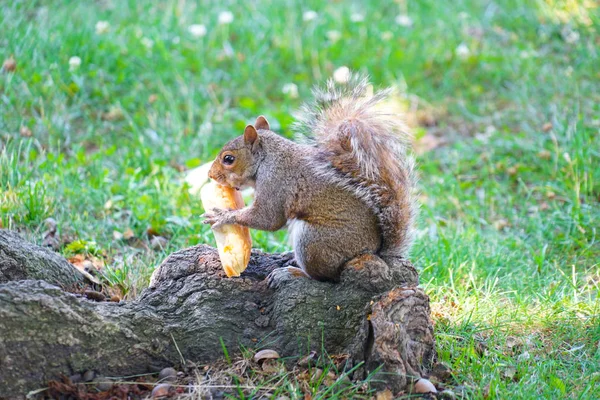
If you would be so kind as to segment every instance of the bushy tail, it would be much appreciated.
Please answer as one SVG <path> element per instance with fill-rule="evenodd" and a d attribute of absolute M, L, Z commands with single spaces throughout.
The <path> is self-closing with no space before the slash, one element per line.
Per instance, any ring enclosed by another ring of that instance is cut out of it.
<path fill-rule="evenodd" d="M 346 84 L 337 84 L 331 79 L 324 90 L 314 89 L 315 102 L 303 106 L 295 127 L 301 138 L 322 150 L 318 163 L 324 179 L 329 179 L 354 192 L 374 210 L 379 220 L 382 231 L 383 241 L 380 255 L 385 261 L 406 257 L 413 239 L 414 224 L 417 208 L 413 196 L 415 182 L 414 169 L 414 160 L 410 154 L 410 136 L 399 115 L 385 110 L 385 100 L 390 94 L 390 89 L 372 93 L 367 77 L 352 76 Z"/>

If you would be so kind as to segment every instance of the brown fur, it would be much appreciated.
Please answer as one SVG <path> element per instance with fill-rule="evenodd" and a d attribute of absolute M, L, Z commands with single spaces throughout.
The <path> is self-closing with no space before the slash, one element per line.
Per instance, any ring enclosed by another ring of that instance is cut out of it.
<path fill-rule="evenodd" d="M 396 117 L 381 112 L 375 106 L 386 94 L 379 93 L 372 97 L 365 97 L 366 81 L 354 79 L 344 90 L 338 90 L 331 82 L 326 92 L 317 93 L 317 105 L 305 108 L 305 114 L 300 121 L 304 130 L 310 132 L 311 140 L 308 144 L 299 144 L 272 133 L 264 116 L 259 117 L 254 125 L 246 127 L 244 134 L 225 145 L 211 168 L 210 176 L 219 182 L 239 189 L 245 186 L 255 186 L 255 199 L 253 204 L 241 210 L 214 210 L 207 215 L 207 222 L 213 224 L 238 224 L 261 230 L 278 230 L 288 222 L 298 264 L 314 279 L 337 280 L 345 263 L 363 254 L 378 254 L 392 267 L 405 256 L 410 244 L 415 209 L 411 195 L 413 187 L 412 162 L 406 151 L 406 137 L 403 126 Z"/>

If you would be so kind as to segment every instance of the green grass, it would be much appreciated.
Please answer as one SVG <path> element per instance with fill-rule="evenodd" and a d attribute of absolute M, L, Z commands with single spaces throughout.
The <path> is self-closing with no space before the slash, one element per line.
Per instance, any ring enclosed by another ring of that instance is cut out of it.
<path fill-rule="evenodd" d="M 421 271 L 421 282 L 431 297 L 440 359 L 452 365 L 454 385 L 463 386 L 469 398 L 598 398 L 600 391 L 600 245 L 597 237 L 600 224 L 600 13 L 591 1 L 538 0 L 381 2 L 259 1 L 246 4 L 174 1 L 153 2 L 12 1 L 0 5 L 0 61 L 13 54 L 18 66 L 14 73 L 0 73 L 0 221 L 5 228 L 22 230 L 27 237 L 41 244 L 45 218 L 56 219 L 62 239 L 81 241 L 78 252 L 91 248 L 106 264 L 107 279 L 132 298 L 145 286 L 154 267 L 166 254 L 186 246 L 214 241 L 199 217 L 203 210 L 197 197 L 190 195 L 181 171 L 211 160 L 225 141 L 241 133 L 245 124 L 264 113 L 277 131 L 289 136 L 293 111 L 310 96 L 310 89 L 342 65 L 369 73 L 377 86 L 399 85 L 412 119 L 429 122 L 413 126 L 417 139 L 436 137 L 443 143 L 419 156 L 422 211 L 413 259 Z M 114 236 L 129 230 L 145 243 L 148 229 L 170 239 L 163 251 L 140 249 Z M 272 252 L 286 249 L 285 234 L 252 233 L 256 246 Z M 230 9 L 236 18 L 231 25 L 217 25 L 218 12 Z M 190 24 L 206 24 L 207 36 L 196 39 L 187 31 Z M 399 26 L 394 20 L 399 13 L 411 16 L 412 27 Z M 281 92 L 286 83 L 298 85 L 298 99 Z M 110 21 L 108 33 L 96 34 L 95 25 L 98 20 Z M 302 21 L 302 12 L 313 9 L 319 14 L 315 21 Z M 81 57 L 80 67 L 70 70 L 69 58 Z M 462 57 L 455 51 L 463 43 L 470 53 Z M 366 16 L 363 22 L 351 22 L 353 12 Z M 339 41 L 331 40 L 331 29 L 341 32 Z M 67 256 L 74 249 L 64 246 L 60 251 Z"/>

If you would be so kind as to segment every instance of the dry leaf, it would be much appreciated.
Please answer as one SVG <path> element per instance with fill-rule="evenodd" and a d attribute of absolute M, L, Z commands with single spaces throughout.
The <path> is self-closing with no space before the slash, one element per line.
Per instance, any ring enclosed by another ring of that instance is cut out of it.
<path fill-rule="evenodd" d="M 168 240 L 165 238 L 161 236 L 153 236 L 150 242 L 152 249 L 157 250 L 162 250 L 166 248 L 168 244 Z"/>
<path fill-rule="evenodd" d="M 102 119 L 108 121 L 116 121 L 121 120 L 124 118 L 124 114 L 121 108 L 114 106 L 109 109 L 109 111 L 102 114 Z"/>
<path fill-rule="evenodd" d="M 505 219 L 499 219 L 495 221 L 494 221 L 493 225 L 495 229 L 500 230 L 501 230 L 509 226 L 509 224 L 507 220 Z"/>
<path fill-rule="evenodd" d="M 515 377 L 516 373 L 516 368 L 511 366 L 505 368 L 502 374 L 503 374 L 504 377 L 511 380 Z"/>
<path fill-rule="evenodd" d="M 551 159 L 551 152 L 545 149 L 538 152 L 537 155 L 540 159 L 547 160 Z"/>
<path fill-rule="evenodd" d="M 84 270 L 80 270 L 80 273 L 87 279 L 91 282 L 97 285 L 101 285 L 101 283 L 96 277 L 92 275 L 88 272 Z"/>
<path fill-rule="evenodd" d="M 11 56 L 3 62 L 3 64 L 2 69 L 6 72 L 14 72 L 16 69 L 16 65 L 17 67 L 16 60 L 12 57 L 14 56 Z"/>
<path fill-rule="evenodd" d="M 32 132 L 29 128 L 25 126 L 21 126 L 20 131 L 20 135 L 23 137 L 32 137 Z"/>
<path fill-rule="evenodd" d="M 67 259 L 69 262 L 78 269 L 78 270 L 83 271 L 85 270 L 85 266 L 84 263 L 86 260 L 84 256 L 80 254 L 77 254 Z"/>
<path fill-rule="evenodd" d="M 128 240 L 132 239 L 135 235 L 131 228 L 127 228 L 123 234 L 123 239 Z"/>

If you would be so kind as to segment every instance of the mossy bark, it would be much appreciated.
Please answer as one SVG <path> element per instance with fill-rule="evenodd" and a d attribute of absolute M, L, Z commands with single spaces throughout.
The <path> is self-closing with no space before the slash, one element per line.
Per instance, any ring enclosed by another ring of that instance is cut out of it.
<path fill-rule="evenodd" d="M 48 380 L 89 370 L 108 376 L 130 375 L 157 371 L 162 368 L 179 364 L 182 358 L 204 364 L 223 357 L 222 342 L 230 354 L 238 352 L 241 345 L 250 348 L 267 347 L 278 351 L 285 356 L 301 356 L 312 350 L 326 349 L 329 354 L 346 353 L 353 363 L 365 362 L 362 374 L 383 364 L 382 384 L 401 390 L 408 382 L 407 375 L 422 375 L 429 369 L 434 359 L 434 344 L 427 296 L 411 282 L 394 282 L 385 263 L 375 256 L 361 257 L 348 265 L 339 284 L 302 279 L 289 280 L 275 290 L 269 288 L 264 278 L 275 268 L 293 264 L 293 257 L 290 253 L 272 255 L 254 251 L 249 267 L 240 278 L 225 278 L 216 249 L 201 245 L 179 251 L 168 257 L 154 274 L 151 285 L 134 301 L 117 303 L 93 302 L 40 280 L 17 281 L 0 284 L 0 385 L 4 395 L 18 395 L 43 386 Z M 413 267 L 407 262 L 407 276 L 417 278 Z M 0 254 L 4 248 L 0 241 Z"/>

